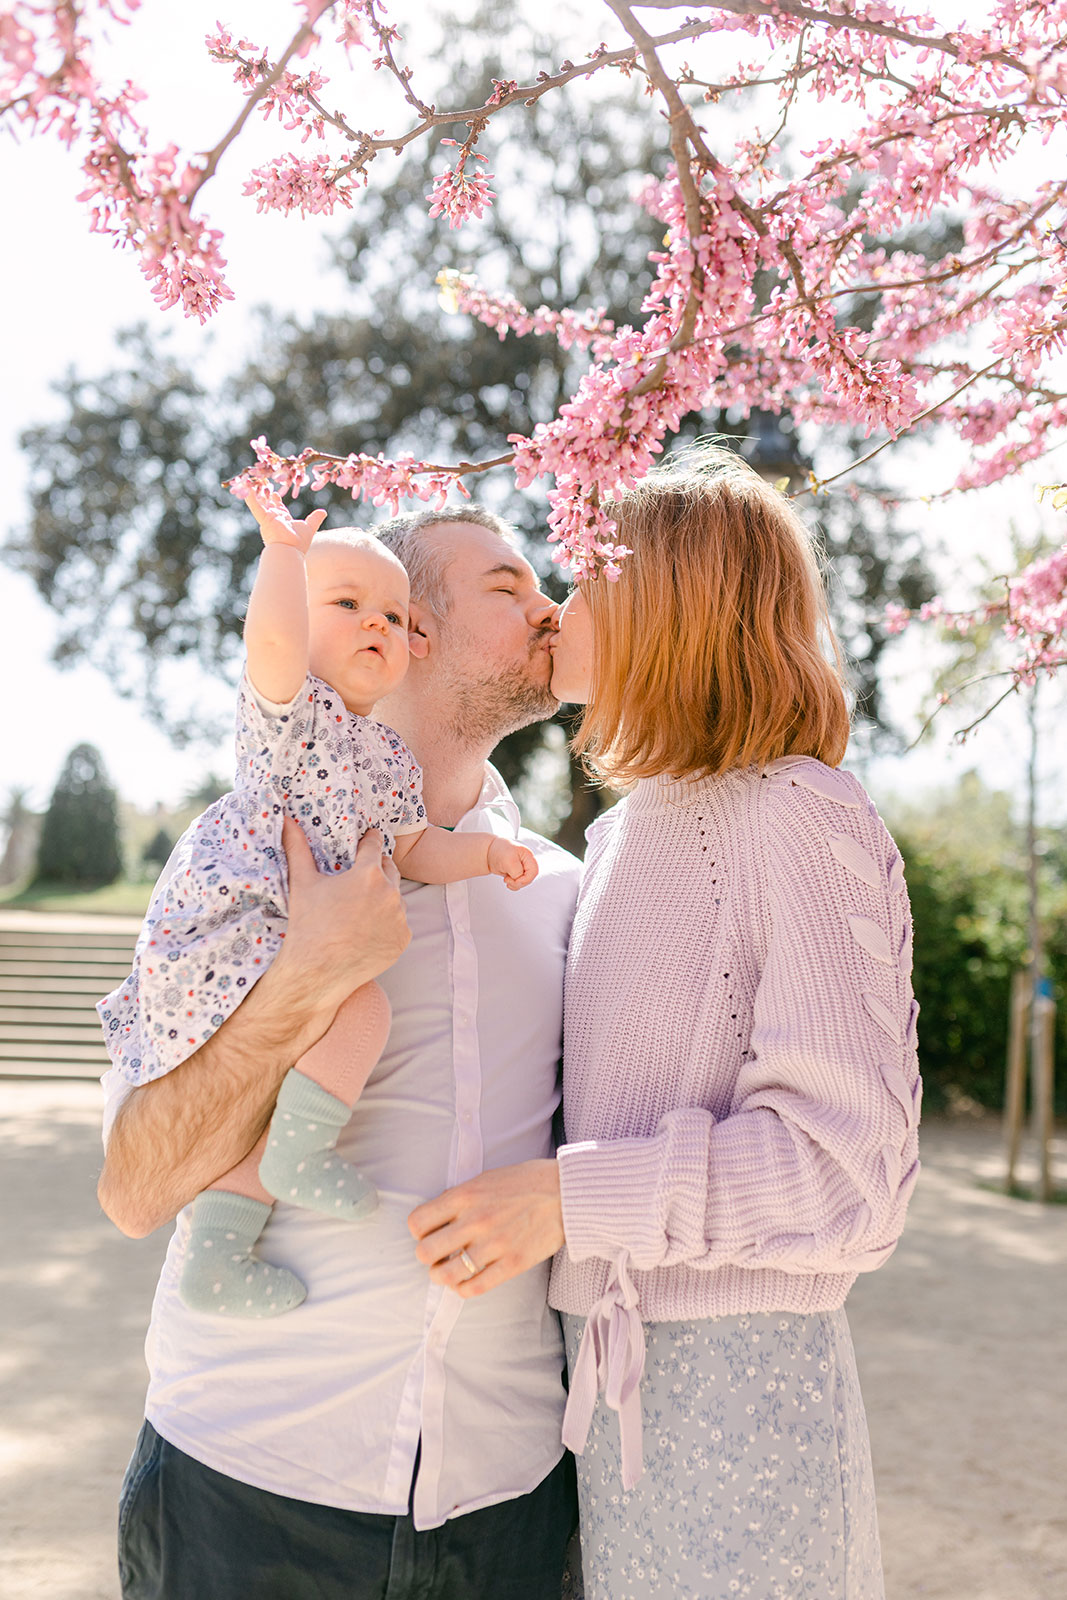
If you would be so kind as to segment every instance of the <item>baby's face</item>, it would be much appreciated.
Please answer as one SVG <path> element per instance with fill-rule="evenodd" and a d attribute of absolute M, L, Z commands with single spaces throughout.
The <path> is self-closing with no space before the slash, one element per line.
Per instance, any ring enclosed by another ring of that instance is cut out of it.
<path fill-rule="evenodd" d="M 373 539 L 355 546 L 331 539 L 329 534 L 314 537 L 307 558 L 309 625 L 309 664 L 311 672 L 337 689 L 350 712 L 369 716 L 376 701 L 388 694 L 404 677 L 408 664 L 409 583 L 405 569 L 394 557 Z"/>

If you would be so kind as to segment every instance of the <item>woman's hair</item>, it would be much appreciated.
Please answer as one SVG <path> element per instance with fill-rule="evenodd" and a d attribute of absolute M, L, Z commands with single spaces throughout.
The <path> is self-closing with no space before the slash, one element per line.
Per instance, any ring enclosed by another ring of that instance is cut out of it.
<path fill-rule="evenodd" d="M 677 468 L 652 473 L 610 507 L 618 526 L 616 541 L 632 549 L 616 582 L 601 577 L 581 583 L 593 619 L 594 661 L 590 698 L 574 746 L 600 778 L 618 788 L 650 776 L 701 777 L 791 754 L 813 756 L 834 767 L 841 761 L 850 731 L 840 651 L 831 629 L 825 595 L 810 536 L 792 506 L 737 455 L 723 447 L 704 447 Z"/>

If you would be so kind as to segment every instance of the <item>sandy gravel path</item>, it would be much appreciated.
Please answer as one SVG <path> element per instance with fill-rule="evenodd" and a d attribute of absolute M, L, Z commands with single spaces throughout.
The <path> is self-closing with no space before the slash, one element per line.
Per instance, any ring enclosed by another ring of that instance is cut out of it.
<path fill-rule="evenodd" d="M 875 1459 L 889 1600 L 1067 1600 L 1067 1207 L 1039 1208 L 980 1187 L 1000 1170 L 996 1124 L 927 1122 L 923 1145 L 925 1173 L 914 1198 L 908 1234 L 887 1267 L 860 1280 L 850 1300 L 850 1313 L 867 1400 Z M 7 1600 L 118 1600 L 113 1551 L 114 1508 L 125 1462 L 139 1422 L 144 1383 L 143 1334 L 165 1235 L 134 1243 L 121 1238 L 96 1209 L 99 1095 L 94 1083 L 0 1080 L 0 1594 Z M 1067 1139 L 1059 1140 L 1060 1179 L 1067 1184 Z"/>
<path fill-rule="evenodd" d="M 872 1434 L 888 1600 L 1067 1600 L 1067 1206 L 1040 1207 L 993 1191 L 1003 1172 L 999 1126 L 990 1118 L 977 1124 L 928 1121 L 920 1138 L 924 1169 L 899 1249 L 883 1269 L 858 1280 L 848 1304 Z M 1067 1138 L 1057 1139 L 1057 1182 L 1067 1188 Z"/>

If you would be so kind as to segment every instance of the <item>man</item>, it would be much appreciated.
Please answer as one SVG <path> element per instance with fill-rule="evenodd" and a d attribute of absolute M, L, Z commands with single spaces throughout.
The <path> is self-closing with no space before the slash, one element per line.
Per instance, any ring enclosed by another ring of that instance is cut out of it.
<path fill-rule="evenodd" d="M 390 1040 L 337 1146 L 379 1189 L 379 1211 L 355 1225 L 277 1205 L 261 1250 L 292 1266 L 310 1289 L 304 1307 L 269 1321 L 225 1321 L 188 1311 L 176 1291 L 187 1226 L 180 1217 L 156 1297 L 147 1345 L 150 1376 L 145 1425 L 124 1483 L 120 1514 L 120 1566 L 125 1600 L 473 1600 L 558 1600 L 563 1552 L 574 1516 L 573 1491 L 560 1443 L 562 1349 L 541 1268 L 472 1303 L 433 1285 L 416 1256 L 406 1217 L 421 1202 L 487 1168 L 550 1155 L 560 1047 L 563 965 L 579 870 L 574 857 L 523 831 L 539 862 L 539 878 L 518 896 L 488 877 L 440 887 L 398 884 L 374 833 L 362 839 L 352 871 L 336 879 L 317 874 L 301 830 L 289 824 L 290 924 L 280 956 L 218 1033 L 171 1074 L 136 1089 L 109 1073 L 101 1205 L 122 1230 L 137 1237 L 162 1224 L 251 1148 L 267 1122 L 280 1081 L 357 984 L 379 976 L 394 1011 Z M 554 608 L 502 522 L 477 510 L 397 517 L 377 530 L 410 571 L 412 667 L 400 688 L 377 708 L 421 760 L 428 818 L 441 826 L 518 833 L 515 805 L 485 758 L 503 735 L 554 710 L 549 684 Z"/>

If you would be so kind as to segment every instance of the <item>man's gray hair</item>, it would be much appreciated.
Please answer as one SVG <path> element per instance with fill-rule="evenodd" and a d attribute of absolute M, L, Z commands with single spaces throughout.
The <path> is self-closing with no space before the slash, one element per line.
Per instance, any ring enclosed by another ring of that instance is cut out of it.
<path fill-rule="evenodd" d="M 519 545 L 515 530 L 506 520 L 475 504 L 464 507 L 450 507 L 439 510 L 425 510 L 397 515 L 369 529 L 401 562 L 408 574 L 412 596 L 440 619 L 446 617 L 451 607 L 451 595 L 446 576 L 449 560 L 448 551 L 423 537 L 427 531 L 440 525 L 472 523 L 490 529 L 517 550 Z"/>

